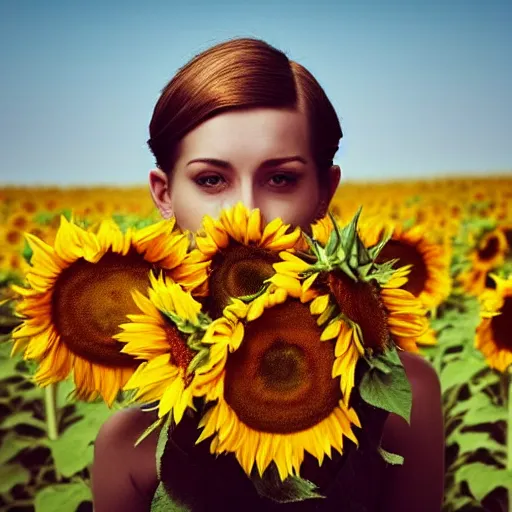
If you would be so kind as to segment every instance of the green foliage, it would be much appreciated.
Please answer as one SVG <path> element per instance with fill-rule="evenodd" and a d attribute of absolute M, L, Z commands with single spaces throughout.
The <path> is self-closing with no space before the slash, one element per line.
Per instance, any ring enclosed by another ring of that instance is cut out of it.
<path fill-rule="evenodd" d="M 16 464 L 7 464 L 0 466 L 0 494 L 6 493 L 12 489 L 15 485 L 22 484 L 27 484 L 30 479 L 30 472 L 26 469 Z"/>
<path fill-rule="evenodd" d="M 57 386 L 58 415 L 57 420 L 59 435 L 55 441 L 47 438 L 44 403 L 44 391 L 35 386 L 32 380 L 35 364 L 9 357 L 11 348 L 10 333 L 21 321 L 13 315 L 12 303 L 0 304 L 0 498 L 6 507 L 34 505 L 36 512 L 76 511 L 82 502 L 91 502 L 90 475 L 95 438 L 101 425 L 114 412 L 101 402 L 88 404 L 74 401 L 72 396 L 73 384 L 67 380 Z M 485 510 L 483 502 L 498 489 L 512 489 L 512 472 L 506 469 L 507 461 L 505 434 L 508 417 L 507 398 L 508 380 L 489 368 L 483 357 L 474 347 L 475 331 L 479 321 L 478 300 L 464 295 L 456 286 L 451 295 L 439 308 L 431 323 L 439 341 L 436 346 L 422 348 L 423 353 L 436 369 L 441 383 L 446 433 L 446 478 L 444 512 L 456 512 L 462 510 Z M 408 380 L 395 352 L 373 361 L 362 382 L 361 396 L 369 403 L 393 412 L 409 420 L 411 407 Z M 324 254 L 318 258 L 327 265 L 329 257 L 345 262 L 347 274 L 353 274 L 351 268 L 359 268 L 363 278 L 373 269 L 372 263 L 383 244 L 367 249 L 358 244 L 354 222 L 342 233 L 334 231 Z M 468 217 L 462 221 L 460 233 L 453 239 L 452 278 L 469 268 L 468 254 L 485 234 L 496 228 L 496 221 L 482 216 L 489 204 L 470 204 Z M 318 498 L 313 484 L 302 479 L 290 478 L 276 490 L 273 472 L 262 479 L 254 478 L 259 493 L 286 502 L 301 497 Z M 174 500 L 160 485 L 153 499 L 152 512 L 164 511 L 187 512 L 190 508 Z M 115 213 L 112 217 L 124 233 L 129 227 L 142 228 L 152 224 L 160 219 Z M 56 217 L 63 215 L 70 221 L 71 209 L 56 212 L 40 212 L 32 219 L 41 224 L 55 224 Z M 0 269 L 0 290 L 4 293 L 12 282 L 23 286 L 23 279 L 16 273 Z M 160 434 L 156 455 L 161 457 L 167 441 L 170 424 L 166 423 Z M 403 458 L 380 449 L 380 453 L 389 463 L 400 464 Z M 512 259 L 501 268 L 493 271 L 504 278 L 512 271 Z M 29 262 L 32 251 L 26 242 L 21 254 Z M 29 461 L 36 452 L 43 463 L 39 466 L 31 465 Z M 77 224 L 85 228 L 92 226 L 89 220 L 75 218 Z M 20 500 L 16 491 L 21 488 L 30 499 Z M 387 268 L 378 268 L 385 282 Z M 405 222 L 410 227 L 417 221 L 412 218 Z M 419 196 L 411 199 L 411 204 L 422 200 Z M 152 425 L 152 429 L 162 426 L 162 421 Z M 0 302 L 9 295 L 0 295 Z"/>
<path fill-rule="evenodd" d="M 442 307 L 439 316 L 430 323 L 438 334 L 438 344 L 424 351 L 426 355 L 438 372 L 443 393 L 447 454 L 456 454 L 446 459 L 446 479 L 444 512 L 455 512 L 465 507 L 475 510 L 483 510 L 482 501 L 498 488 L 508 486 L 511 480 L 509 472 L 505 469 L 506 461 L 506 448 L 503 435 L 507 418 L 507 406 L 503 392 L 503 380 L 498 373 L 490 369 L 481 353 L 474 348 L 475 334 L 479 319 L 478 301 L 472 297 L 451 296 Z"/>
<path fill-rule="evenodd" d="M 292 475 L 288 477 L 282 482 L 276 464 L 272 462 L 261 477 L 255 469 L 252 473 L 251 478 L 259 495 L 267 498 L 279 503 L 289 503 L 298 502 L 309 499 L 323 499 L 325 497 L 317 492 L 317 487 L 314 483 L 299 477 Z"/>
<path fill-rule="evenodd" d="M 411 410 L 412 401 L 411 388 L 400 359 L 395 349 L 389 349 L 381 355 L 376 356 L 372 359 L 366 359 L 371 368 L 365 373 L 361 382 L 360 389 L 361 398 L 368 403 L 374 406 L 398 415 L 402 417 L 409 423 Z"/>
<path fill-rule="evenodd" d="M 460 468 L 456 476 L 456 482 L 459 483 L 466 481 L 472 493 L 477 500 L 481 501 L 488 495 L 490 491 L 498 487 L 504 487 L 512 490 L 512 471 L 494 468 L 479 462 L 466 465 Z"/>
<path fill-rule="evenodd" d="M 53 512 L 57 510 L 63 512 L 75 512 L 83 501 L 92 501 L 91 488 L 83 482 L 79 482 L 69 483 L 47 486 L 38 493 L 34 500 L 35 512 Z"/>
<path fill-rule="evenodd" d="M 167 492 L 163 484 L 160 482 L 155 493 L 152 500 L 150 512 L 191 512 L 191 508 L 185 504 L 179 503 L 171 498 Z"/>
<path fill-rule="evenodd" d="M 52 442 L 46 435 L 46 424 L 44 410 L 44 390 L 36 387 L 32 381 L 34 365 L 21 360 L 20 355 L 10 359 L 11 342 L 5 342 L 0 345 L 0 411 L 6 410 L 0 417 L 0 496 L 7 505 L 22 504 L 13 493 L 16 486 L 21 486 L 32 498 L 27 501 L 35 506 L 36 512 L 64 511 L 75 512 L 82 501 L 91 501 L 89 473 L 93 458 L 93 445 L 100 427 L 115 410 L 110 410 L 103 402 L 93 403 L 74 402 L 68 399 L 75 386 L 69 380 L 58 384 L 57 392 L 59 438 Z M 38 453 L 38 457 L 44 457 L 47 461 L 40 467 L 29 464 L 33 453 Z"/>

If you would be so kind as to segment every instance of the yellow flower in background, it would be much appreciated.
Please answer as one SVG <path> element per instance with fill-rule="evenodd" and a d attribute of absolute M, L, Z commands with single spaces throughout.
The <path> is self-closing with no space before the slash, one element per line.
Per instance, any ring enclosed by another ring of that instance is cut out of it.
<path fill-rule="evenodd" d="M 14 250 L 20 251 L 23 247 L 24 242 L 23 237 L 23 231 L 20 230 L 14 227 L 2 224 L 0 227 L 0 251 L 3 252 Z"/>
<path fill-rule="evenodd" d="M 331 457 L 333 449 L 343 454 L 345 436 L 357 445 L 358 441 L 352 429 L 353 425 L 362 427 L 355 411 L 344 404 L 339 379 L 331 376 L 336 362 L 335 343 L 321 340 L 321 329 L 305 304 L 296 299 L 289 298 L 284 302 L 270 306 L 249 321 L 246 317 L 251 306 L 236 300 L 226 308 L 225 316 L 215 320 L 207 338 L 211 346 L 209 363 L 198 369 L 196 389 L 198 396 L 204 396 L 211 407 L 201 419 L 200 426 L 204 429 L 196 443 L 212 437 L 210 448 L 212 454 L 233 453 L 249 477 L 255 465 L 260 477 L 273 461 L 283 482 L 290 475 L 298 475 L 306 452 L 311 453 L 321 465 L 325 457 Z"/>
<path fill-rule="evenodd" d="M 230 304 L 231 298 L 250 296 L 258 293 L 264 285 L 264 281 L 274 274 L 272 264 L 279 260 L 277 251 L 293 248 L 301 235 L 298 227 L 289 234 L 290 226 L 277 217 L 266 225 L 258 208 L 251 212 L 239 202 L 236 206 L 223 210 L 217 220 L 205 215 L 203 222 L 203 229 L 195 238 L 197 249 L 210 263 L 210 273 L 208 283 L 210 299 L 207 308 L 214 318 L 221 317 L 224 307 Z"/>
<path fill-rule="evenodd" d="M 472 252 L 469 257 L 470 260 L 474 269 L 489 271 L 502 265 L 505 259 L 505 256 L 509 248 L 505 233 L 499 228 L 496 229 L 484 235 L 479 241 L 477 246 Z"/>
<path fill-rule="evenodd" d="M 475 341 L 475 345 L 483 354 L 491 367 L 501 372 L 505 372 L 512 362 L 512 276 L 507 279 L 503 279 L 495 275 L 491 275 L 496 284 L 496 289 L 487 289 L 479 296 L 481 321 L 477 328 Z"/>
<path fill-rule="evenodd" d="M 457 276 L 457 281 L 460 285 L 465 293 L 472 296 L 480 296 L 488 286 L 489 276 L 490 271 L 477 268 L 469 268 Z"/>
<path fill-rule="evenodd" d="M 127 314 L 130 321 L 119 326 L 123 331 L 112 337 L 125 344 L 121 351 L 135 358 L 144 360 L 124 386 L 123 390 L 137 390 L 132 401 L 143 403 L 158 401 L 159 419 L 172 411 L 176 425 L 180 422 L 187 407 L 194 408 L 193 399 L 194 375 L 188 373 L 189 366 L 200 350 L 191 348 L 187 341 L 193 333 L 199 344 L 207 328 L 211 322 L 207 316 L 201 313 L 201 304 L 196 300 L 178 284 L 162 275 L 157 278 L 150 274 L 151 286 L 148 291 L 149 299 L 135 289 L 131 294 L 140 311 L 138 314 Z"/>
<path fill-rule="evenodd" d="M 15 341 L 12 354 L 24 349 L 24 358 L 36 360 L 40 364 L 34 379 L 41 386 L 64 380 L 73 371 L 77 399 L 93 400 L 100 394 L 110 407 L 121 389 L 140 362 L 120 351 L 123 346 L 112 337 L 120 331 L 119 324 L 126 320 L 126 314 L 137 314 L 137 307 L 130 293 L 133 288 L 145 294 L 149 285 L 149 274 L 152 269 L 162 267 L 170 272 L 184 264 L 188 243 L 185 235 L 172 233 L 173 223 L 165 223 L 140 230 L 129 230 L 124 234 L 112 220 L 104 220 L 96 234 L 82 229 L 62 216 L 61 225 L 56 235 L 54 248 L 30 234 L 25 235 L 32 250 L 31 266 L 25 275 L 29 289 L 12 285 L 13 290 L 22 297 L 16 307 L 17 315 L 24 315 L 24 322 L 13 331 L 12 336 Z"/>
<path fill-rule="evenodd" d="M 31 220 L 32 215 L 20 210 L 16 210 L 7 217 L 5 224 L 6 227 L 14 230 L 18 230 L 22 233 L 34 225 Z"/>

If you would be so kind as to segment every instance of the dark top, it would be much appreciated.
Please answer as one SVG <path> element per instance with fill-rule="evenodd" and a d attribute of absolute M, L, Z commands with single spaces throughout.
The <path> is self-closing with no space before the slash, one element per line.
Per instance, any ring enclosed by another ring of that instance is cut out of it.
<path fill-rule="evenodd" d="M 185 416 L 173 432 L 164 452 L 162 460 L 162 482 L 176 499 L 188 505 L 193 512 L 225 510 L 240 510 L 244 512 L 269 511 L 299 512 L 320 511 L 373 512 L 379 510 L 379 499 L 382 493 L 386 463 L 377 451 L 388 413 L 367 404 L 360 399 L 355 388 L 350 403 L 356 407 L 363 429 L 352 426 L 359 443 L 358 449 L 348 438 L 344 439 L 344 456 L 333 450 L 333 459 L 325 458 L 320 469 L 317 460 L 306 452 L 304 461 L 301 467 L 301 476 L 315 483 L 319 487 L 318 492 L 325 497 L 292 503 L 279 503 L 259 495 L 252 482 L 245 473 L 233 454 L 211 455 L 209 449 L 211 438 L 195 445 L 199 432 L 196 419 Z"/>

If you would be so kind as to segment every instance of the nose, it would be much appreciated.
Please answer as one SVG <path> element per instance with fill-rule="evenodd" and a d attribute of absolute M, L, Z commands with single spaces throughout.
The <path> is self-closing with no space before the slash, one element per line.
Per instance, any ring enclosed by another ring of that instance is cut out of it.
<path fill-rule="evenodd" d="M 236 200 L 242 202 L 247 209 L 251 210 L 257 208 L 256 199 L 253 183 L 249 181 L 241 183 L 239 194 L 239 198 Z"/>
<path fill-rule="evenodd" d="M 219 205 L 221 209 L 227 209 L 235 206 L 238 202 L 242 202 L 245 207 L 250 210 L 258 208 L 257 201 L 257 196 L 254 189 L 253 183 L 247 181 L 238 184 L 237 188 L 233 187 L 228 196 L 225 196 Z"/>

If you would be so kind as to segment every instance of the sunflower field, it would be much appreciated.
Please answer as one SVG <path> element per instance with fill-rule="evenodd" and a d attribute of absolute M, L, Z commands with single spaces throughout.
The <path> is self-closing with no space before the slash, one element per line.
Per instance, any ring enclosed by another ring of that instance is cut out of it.
<path fill-rule="evenodd" d="M 16 512 L 81 511 L 92 510 L 90 479 L 94 443 L 100 427 L 111 415 L 126 405 L 116 395 L 133 371 L 128 354 L 117 353 L 120 370 L 107 374 L 101 370 L 89 371 L 87 346 L 73 345 L 73 362 L 52 340 L 52 328 L 62 333 L 75 333 L 85 306 L 92 304 L 91 318 L 99 323 L 89 329 L 115 329 L 122 323 L 113 304 L 125 299 L 109 292 L 126 277 L 113 260 L 104 257 L 98 271 L 103 288 L 87 287 L 87 274 L 75 266 L 74 287 L 62 291 L 69 298 L 44 296 L 48 281 L 65 267 L 62 263 L 80 259 L 71 238 L 79 240 L 81 231 L 68 229 L 72 223 L 97 236 L 98 248 L 106 248 L 105 241 L 112 233 L 111 245 L 127 258 L 131 257 L 121 237 L 101 222 L 109 218 L 122 233 L 133 230 L 132 243 L 145 254 L 146 261 L 158 261 L 193 282 L 201 263 L 185 257 L 186 240 L 178 236 L 167 238 L 155 228 L 161 219 L 146 187 L 128 189 L 116 188 L 65 189 L 59 188 L 0 188 L 0 510 Z M 377 244 L 385 231 L 393 233 L 378 255 L 379 262 L 397 259 L 401 265 L 412 265 L 404 289 L 426 308 L 429 327 L 418 340 L 419 350 L 436 369 L 442 386 L 446 440 L 445 511 L 507 511 L 512 489 L 512 388 L 509 368 L 512 363 L 512 176 L 508 176 L 388 183 L 343 183 L 331 204 L 331 214 L 343 225 L 348 224 L 362 205 L 360 236 L 368 247 Z M 22 311 L 46 326 L 49 339 L 44 341 L 30 322 L 16 335 L 22 321 L 13 306 L 20 293 L 30 300 L 31 292 L 21 290 L 34 255 L 47 273 L 32 274 L 30 285 L 39 293 L 37 302 L 27 300 Z M 147 267 L 133 260 L 130 277 L 140 292 L 145 292 Z M 55 382 L 50 365 L 69 373 L 73 364 L 74 380 Z M 201 332 L 203 319 L 191 313 L 195 307 L 191 302 L 183 314 L 196 318 L 194 328 Z M 37 359 L 53 343 L 53 355 L 38 367 L 32 359 Z M 100 395 L 91 392 L 89 384 L 101 380 L 108 381 Z M 138 306 L 150 316 L 153 306 L 140 297 Z M 95 312 L 96 295 L 103 290 L 105 299 Z M 55 246 L 60 258 L 50 259 L 47 247 Z M 321 297 L 316 297 L 315 308 L 322 312 Z M 316 230 L 316 239 L 322 239 L 322 224 Z M 207 254 L 209 247 L 206 241 L 199 250 Z M 371 332 L 371 319 L 361 318 Z M 154 391 L 142 388 L 138 391 L 149 396 Z M 400 342 L 405 350 L 409 341 L 404 337 Z M 299 317 L 301 313 L 290 308 L 290 315 Z M 61 303 L 71 306 L 65 310 L 57 310 Z M 180 389 L 184 408 L 188 399 Z M 24 338 L 33 337 L 28 347 Z M 155 290 L 163 284 L 154 281 Z"/>

